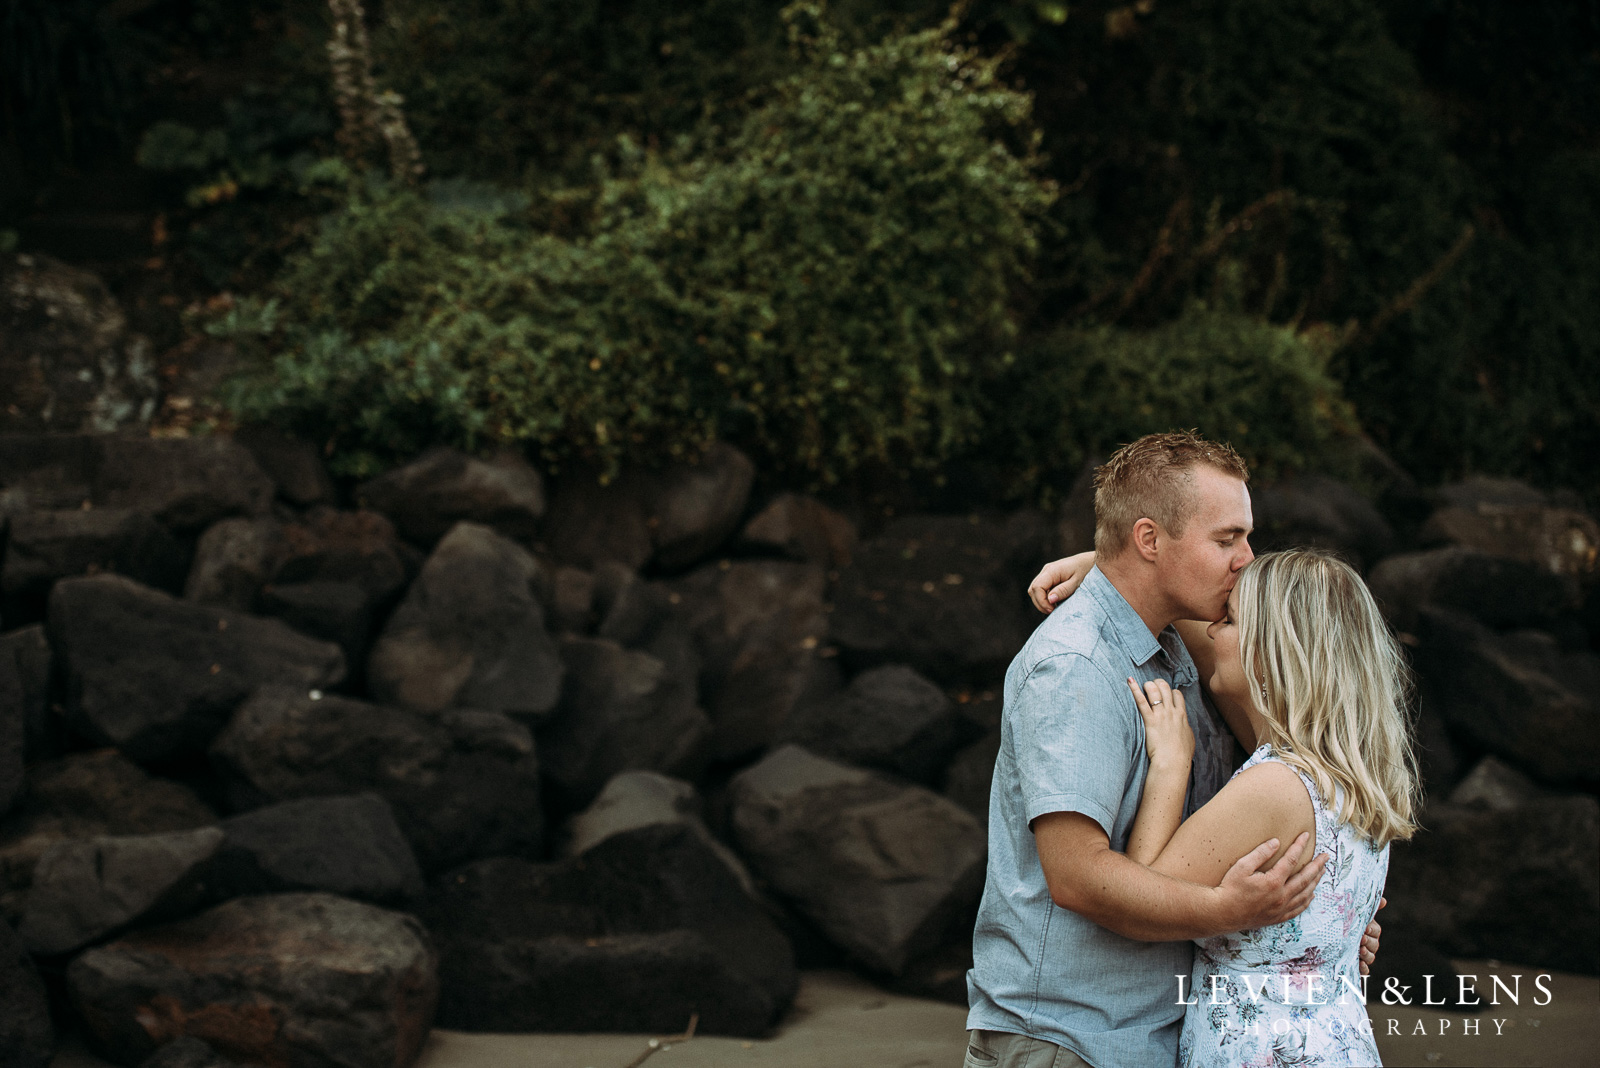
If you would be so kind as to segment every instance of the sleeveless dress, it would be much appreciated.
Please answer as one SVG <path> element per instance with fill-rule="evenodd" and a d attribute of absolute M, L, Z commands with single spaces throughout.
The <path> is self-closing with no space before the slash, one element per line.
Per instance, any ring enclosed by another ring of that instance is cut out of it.
<path fill-rule="evenodd" d="M 1358 966 L 1360 939 L 1376 911 L 1387 873 L 1388 846 L 1377 848 L 1337 818 L 1339 795 L 1331 808 L 1323 803 L 1312 779 L 1297 769 L 1313 803 L 1316 833 L 1315 850 L 1330 856 L 1309 908 L 1292 920 L 1260 929 L 1199 939 L 1190 984 L 1183 994 L 1189 1002 L 1179 1045 L 1179 1064 L 1194 1068 L 1247 1068 L 1375 1066 L 1381 1063 L 1360 992 L 1364 989 Z M 1270 745 L 1262 745 L 1238 771 L 1271 760 L 1284 763 Z"/>

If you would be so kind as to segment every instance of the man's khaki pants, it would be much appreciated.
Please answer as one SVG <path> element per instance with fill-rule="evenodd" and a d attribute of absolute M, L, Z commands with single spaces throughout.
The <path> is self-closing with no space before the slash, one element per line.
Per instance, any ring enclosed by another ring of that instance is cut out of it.
<path fill-rule="evenodd" d="M 1045 1040 L 1006 1032 L 982 1030 L 968 1031 L 969 1041 L 963 1068 L 1094 1068 L 1075 1053 Z"/>

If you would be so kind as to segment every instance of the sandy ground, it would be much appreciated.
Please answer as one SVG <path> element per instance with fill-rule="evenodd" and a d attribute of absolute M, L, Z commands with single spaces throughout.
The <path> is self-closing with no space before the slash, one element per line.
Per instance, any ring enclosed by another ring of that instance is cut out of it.
<path fill-rule="evenodd" d="M 639 1068 L 731 1068 L 738 1065 L 789 1068 L 959 1068 L 963 1058 L 965 1010 L 957 1006 L 887 993 L 851 973 L 836 971 L 805 972 L 797 1002 L 776 1036 L 754 1041 L 705 1036 L 674 1042 L 629 1035 L 490 1035 L 434 1030 L 416 1068 Z M 1492 989 L 1489 976 L 1522 973 L 1520 1004 L 1503 1003 L 1477 1016 L 1476 1035 L 1464 1016 L 1420 1008 L 1369 1004 L 1384 1063 L 1389 1068 L 1510 1068 L 1586 1068 L 1600 1062 L 1600 978 L 1555 973 L 1545 985 L 1550 992 L 1548 1004 L 1533 984 L 1537 968 L 1462 960 L 1461 971 L 1481 976 L 1480 993 Z M 106 1064 L 73 1042 L 56 1057 L 51 1068 L 105 1068 Z"/>

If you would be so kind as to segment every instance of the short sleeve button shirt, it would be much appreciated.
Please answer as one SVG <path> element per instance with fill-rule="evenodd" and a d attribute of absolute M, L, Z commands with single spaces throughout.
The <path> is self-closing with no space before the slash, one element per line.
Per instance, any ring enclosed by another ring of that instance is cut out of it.
<path fill-rule="evenodd" d="M 1031 1035 L 1073 1050 L 1095 1067 L 1174 1064 L 1184 1008 L 1178 1003 L 1175 975 L 1189 975 L 1193 951 L 1191 942 L 1153 943 L 1126 939 L 1054 904 L 1044 879 L 1030 827 L 1035 817 L 1052 812 L 1082 812 L 1106 830 L 1112 849 L 1125 850 L 1141 795 L 1148 761 L 1142 722 L 1125 681 L 1162 678 L 1183 692 L 1197 743 L 1184 815 L 1190 814 L 1212 797 L 1229 778 L 1234 750 L 1231 733 L 1201 697 L 1197 671 L 1173 627 L 1155 636 L 1102 572 L 1094 568 L 1076 594 L 1046 618 L 1011 664 L 1006 677 L 1001 744 L 991 789 L 987 880 L 974 935 L 974 967 L 969 974 L 969 1027 Z"/>

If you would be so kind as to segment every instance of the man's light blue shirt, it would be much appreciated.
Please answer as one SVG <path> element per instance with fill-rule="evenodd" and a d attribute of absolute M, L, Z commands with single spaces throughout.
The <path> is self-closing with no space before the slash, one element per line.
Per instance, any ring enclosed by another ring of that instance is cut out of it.
<path fill-rule="evenodd" d="M 1011 664 L 1006 676 L 1001 744 L 991 787 L 987 879 L 974 934 L 974 968 L 968 973 L 969 1027 L 1038 1037 L 1072 1050 L 1097 1068 L 1146 1065 L 1173 1068 L 1183 1014 L 1174 977 L 1192 971 L 1192 942 L 1135 942 L 1053 904 L 1029 826 L 1036 817 L 1050 812 L 1082 812 L 1106 830 L 1112 848 L 1124 852 L 1142 794 L 1147 764 L 1144 727 L 1125 679 L 1164 679 L 1184 694 L 1196 745 L 1184 815 L 1192 814 L 1223 786 L 1232 772 L 1233 735 L 1202 699 L 1196 667 L 1172 626 L 1157 637 L 1097 567 L 1077 591 L 1040 625 Z"/>

